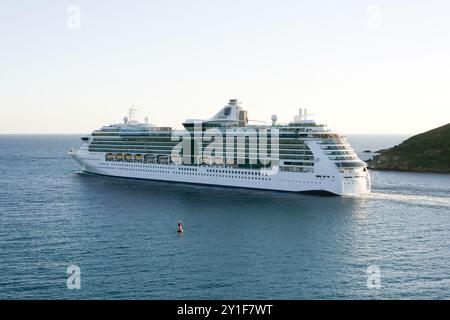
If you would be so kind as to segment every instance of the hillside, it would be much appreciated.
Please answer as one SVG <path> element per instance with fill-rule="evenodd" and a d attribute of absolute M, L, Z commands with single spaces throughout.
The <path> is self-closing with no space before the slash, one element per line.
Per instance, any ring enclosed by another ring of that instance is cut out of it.
<path fill-rule="evenodd" d="M 392 147 L 393 148 L 378 151 L 379 155 L 375 156 L 373 160 L 367 161 L 370 169 L 422 172 L 450 173 L 450 123 L 445 125 L 414 136 L 406 140 L 399 145 Z"/>

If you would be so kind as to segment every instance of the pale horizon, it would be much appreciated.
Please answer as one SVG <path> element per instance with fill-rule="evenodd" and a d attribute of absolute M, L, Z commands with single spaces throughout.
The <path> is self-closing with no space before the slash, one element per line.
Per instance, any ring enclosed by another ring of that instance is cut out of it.
<path fill-rule="evenodd" d="M 270 122 L 271 115 L 276 114 L 281 123 L 290 122 L 300 108 L 307 108 L 315 120 L 342 134 L 391 134 L 414 135 L 450 123 L 450 23 L 448 19 L 450 4 L 446 1 L 344 1 L 338 4 L 328 1 L 307 2 L 299 1 L 244 1 L 237 3 L 198 0 L 193 2 L 136 1 L 131 4 L 125 1 L 100 1 L 93 3 L 86 1 L 34 1 L 4 4 L 0 13 L 0 48 L 2 52 L 0 83 L 0 116 L 3 121 L 0 134 L 87 134 L 104 125 L 120 123 L 132 104 L 140 110 L 141 120 L 147 115 L 151 124 L 181 128 L 185 118 L 210 118 L 232 98 L 237 98 L 253 120 Z"/>

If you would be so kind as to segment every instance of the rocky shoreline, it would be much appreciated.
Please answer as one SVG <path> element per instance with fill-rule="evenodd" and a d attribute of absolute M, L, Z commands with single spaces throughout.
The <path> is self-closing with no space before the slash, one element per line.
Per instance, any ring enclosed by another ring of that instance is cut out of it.
<path fill-rule="evenodd" d="M 369 169 L 376 170 L 406 171 L 411 172 L 442 173 L 450 173 L 450 123 L 443 126 L 412 137 L 406 140 L 400 144 L 391 148 L 377 151 L 373 159 L 367 161 Z"/>

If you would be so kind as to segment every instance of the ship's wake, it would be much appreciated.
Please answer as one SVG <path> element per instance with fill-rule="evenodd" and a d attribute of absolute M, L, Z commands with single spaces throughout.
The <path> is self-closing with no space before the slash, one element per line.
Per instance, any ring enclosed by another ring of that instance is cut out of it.
<path fill-rule="evenodd" d="M 409 204 L 413 205 L 426 206 L 437 206 L 446 208 L 450 208 L 450 196 L 440 195 L 413 194 L 389 193 L 383 192 L 373 191 L 368 194 L 364 194 L 356 196 L 352 196 L 352 198 L 355 198 L 367 200 L 379 200 L 400 202 Z"/>

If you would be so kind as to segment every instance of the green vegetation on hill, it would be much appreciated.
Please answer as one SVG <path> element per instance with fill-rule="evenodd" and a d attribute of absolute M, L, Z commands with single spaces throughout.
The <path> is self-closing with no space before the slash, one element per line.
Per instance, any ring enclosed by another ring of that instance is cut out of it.
<path fill-rule="evenodd" d="M 381 153 L 368 162 L 371 169 L 423 172 L 427 172 L 450 173 L 450 123 L 445 125 L 414 136 L 406 140 L 399 145 L 389 149 L 378 151 Z"/>

